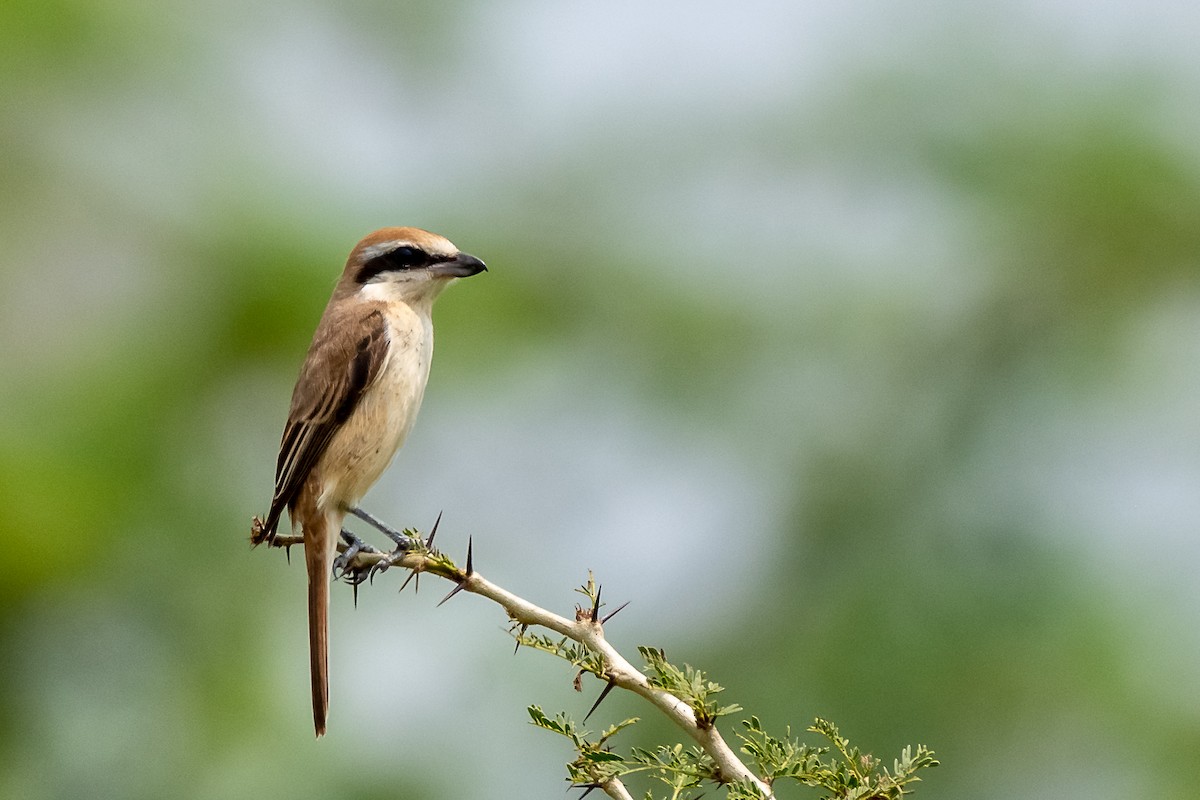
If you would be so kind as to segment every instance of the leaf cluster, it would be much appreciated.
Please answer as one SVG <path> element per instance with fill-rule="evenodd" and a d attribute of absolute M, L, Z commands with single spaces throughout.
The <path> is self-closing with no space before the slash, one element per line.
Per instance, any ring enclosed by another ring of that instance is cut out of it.
<path fill-rule="evenodd" d="M 924 746 L 906 747 L 889 770 L 875 757 L 850 744 L 833 723 L 818 718 L 807 731 L 822 735 L 830 744 L 814 747 L 792 739 L 790 727 L 782 739 L 769 734 L 755 715 L 742 722 L 741 749 L 764 784 L 772 787 L 781 779 L 821 789 L 823 800 L 898 800 L 912 792 L 920 770 L 939 765 L 932 751 Z M 638 722 L 634 717 L 604 730 L 597 739 L 581 729 L 563 712 L 550 719 L 537 705 L 528 708 L 533 724 L 570 739 L 578 755 L 568 766 L 569 781 L 576 786 L 603 788 L 639 773 L 667 785 L 670 800 L 693 799 L 704 786 L 719 781 L 719 772 L 710 755 L 698 746 L 660 745 L 651 749 L 632 748 L 628 757 L 615 753 L 607 742 L 617 733 Z M 711 698 L 724 689 L 687 664 L 681 668 L 667 661 L 661 649 L 638 647 L 647 665 L 643 668 L 651 684 L 678 697 L 695 711 L 699 726 L 711 727 L 717 718 L 742 710 L 736 705 L 717 706 Z M 604 665 L 591 661 L 585 649 L 566 640 L 560 641 L 523 632 L 515 635 L 520 643 L 555 654 L 602 678 Z M 763 800 L 761 787 L 748 780 L 723 784 L 728 800 Z M 646 800 L 656 797 L 648 790 Z"/>
<path fill-rule="evenodd" d="M 820 734 L 831 742 L 832 746 L 810 747 L 792 739 L 788 730 L 784 739 L 775 738 L 766 732 L 756 716 L 742 722 L 745 732 L 737 734 L 742 742 L 742 751 L 752 759 L 764 781 L 772 786 L 780 777 L 824 789 L 827 800 L 895 800 L 913 792 L 908 785 L 922 780 L 916 773 L 921 769 L 939 765 L 932 751 L 919 744 L 914 755 L 911 746 L 905 747 L 891 770 L 882 766 L 880 760 L 851 745 L 832 722 L 817 718 L 808 731 Z M 748 790 L 731 786 L 730 798 L 749 800 L 762 797 L 754 786 L 748 786 Z"/>
<path fill-rule="evenodd" d="M 605 669 L 602 656 L 565 636 L 557 639 L 543 634 L 531 633 L 521 624 L 515 622 L 510 632 L 519 645 L 552 654 L 567 661 L 578 669 L 604 679 Z"/>
<path fill-rule="evenodd" d="M 600 786 L 626 772 L 626 762 L 623 757 L 612 752 L 606 744 L 607 740 L 621 730 L 636 723 L 638 718 L 630 718 L 607 728 L 594 740 L 589 738 L 590 732 L 579 729 L 573 720 L 561 712 L 552 718 L 548 717 L 541 708 L 535 705 L 527 708 L 533 725 L 565 737 L 571 741 L 578 754 L 577 758 L 567 765 L 569 780 L 575 786 Z"/>
<path fill-rule="evenodd" d="M 632 748 L 630 763 L 631 767 L 621 774 L 626 775 L 645 771 L 652 777 L 666 784 L 672 790 L 670 798 L 686 797 L 685 791 L 699 788 L 707 781 L 716 781 L 717 769 L 711 758 L 698 746 L 684 748 L 682 744 L 669 745 L 660 745 L 651 750 Z M 647 797 L 652 798 L 652 793 L 648 792 Z"/>
<path fill-rule="evenodd" d="M 639 646 L 638 650 L 646 663 L 644 670 L 651 685 L 673 694 L 691 707 L 696 717 L 698 726 L 706 729 L 712 727 L 718 717 L 739 712 L 743 709 L 735 704 L 717 706 L 709 698 L 723 691 L 724 687 L 707 679 L 704 673 L 685 663 L 682 669 L 667 661 L 661 649 Z"/>

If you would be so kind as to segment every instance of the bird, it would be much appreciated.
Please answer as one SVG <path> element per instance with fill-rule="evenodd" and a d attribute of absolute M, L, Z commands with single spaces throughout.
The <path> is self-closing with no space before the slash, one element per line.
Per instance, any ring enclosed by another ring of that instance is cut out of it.
<path fill-rule="evenodd" d="M 308 582 L 308 622 L 313 719 L 317 738 L 326 732 L 329 702 L 328 641 L 328 609 L 334 559 L 344 519 L 389 466 L 414 425 L 427 384 L 433 352 L 432 305 L 441 292 L 455 281 L 487 271 L 483 260 L 462 252 L 445 237 L 414 227 L 388 227 L 370 233 L 353 248 L 316 329 L 293 392 L 277 458 L 274 493 L 265 521 L 255 518 L 253 541 L 274 540 L 285 507 L 294 533 L 302 533 Z"/>

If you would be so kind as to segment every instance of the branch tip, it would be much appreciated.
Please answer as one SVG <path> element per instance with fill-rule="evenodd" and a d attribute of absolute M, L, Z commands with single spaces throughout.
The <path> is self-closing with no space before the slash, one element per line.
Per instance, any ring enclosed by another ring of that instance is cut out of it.
<path fill-rule="evenodd" d="M 272 544 L 273 536 L 267 536 L 264 519 L 257 515 L 252 516 L 250 539 L 252 547 L 256 547 L 265 541 L 269 544 L 268 545 Z"/>

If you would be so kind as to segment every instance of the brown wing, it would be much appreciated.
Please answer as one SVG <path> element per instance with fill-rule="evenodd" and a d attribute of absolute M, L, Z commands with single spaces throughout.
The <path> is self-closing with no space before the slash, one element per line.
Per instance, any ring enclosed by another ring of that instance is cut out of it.
<path fill-rule="evenodd" d="M 278 457 L 274 496 L 264 529 L 266 537 L 273 536 L 284 508 L 291 505 L 333 436 L 353 411 L 364 392 L 378 376 L 387 351 L 388 336 L 386 321 L 378 308 L 365 311 L 360 307 L 349 314 L 330 317 L 323 321 L 311 346 L 294 391 L 288 420 L 284 430 Z"/>

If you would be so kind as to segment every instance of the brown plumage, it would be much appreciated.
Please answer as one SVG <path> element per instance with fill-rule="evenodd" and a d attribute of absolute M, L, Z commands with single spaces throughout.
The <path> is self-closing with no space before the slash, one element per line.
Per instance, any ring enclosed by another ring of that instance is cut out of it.
<path fill-rule="evenodd" d="M 258 535 L 272 539 L 286 507 L 294 529 L 303 531 L 308 582 L 308 605 L 313 714 L 317 737 L 325 733 L 328 708 L 328 610 L 332 564 L 344 518 L 388 466 L 415 421 L 428 377 L 433 345 L 431 307 L 438 294 L 456 278 L 470 276 L 486 269 L 480 260 L 460 252 L 445 238 L 415 228 L 385 228 L 369 235 L 356 245 L 319 323 L 295 388 L 277 462 L 275 490 L 269 513 Z"/>

